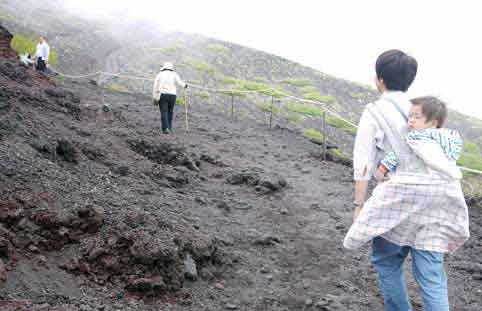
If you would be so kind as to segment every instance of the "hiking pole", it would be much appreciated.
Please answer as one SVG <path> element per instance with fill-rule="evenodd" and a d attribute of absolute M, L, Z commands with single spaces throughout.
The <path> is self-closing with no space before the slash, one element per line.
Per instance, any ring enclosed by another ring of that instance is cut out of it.
<path fill-rule="evenodd" d="M 322 123 L 323 141 L 322 158 L 323 161 L 326 161 L 327 144 L 326 121 L 326 111 L 323 111 L 322 118 L 323 122 Z"/>
<path fill-rule="evenodd" d="M 188 97 L 187 95 L 188 91 L 189 90 L 185 89 L 184 94 L 184 98 L 185 122 L 185 132 L 188 133 L 189 131 L 188 111 Z"/>

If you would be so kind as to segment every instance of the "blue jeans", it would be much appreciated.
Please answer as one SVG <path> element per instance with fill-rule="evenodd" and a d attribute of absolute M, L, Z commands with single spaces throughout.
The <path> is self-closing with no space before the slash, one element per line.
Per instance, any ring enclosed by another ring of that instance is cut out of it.
<path fill-rule="evenodd" d="M 384 298 L 384 311 L 413 311 L 406 291 L 406 287 L 403 270 L 403 263 L 409 252 L 411 253 L 413 275 L 419 286 L 425 311 L 448 311 L 449 309 L 447 286 L 447 279 L 443 263 L 443 253 L 419 250 L 406 246 L 400 246 L 390 242 L 380 237 L 376 237 L 373 241 L 372 263 L 378 273 L 380 290 Z"/>
<path fill-rule="evenodd" d="M 172 130 L 172 124 L 174 108 L 176 103 L 176 95 L 170 94 L 161 94 L 160 100 L 159 101 L 159 105 L 161 116 L 161 128 L 163 132 L 166 132 L 166 130 Z"/>

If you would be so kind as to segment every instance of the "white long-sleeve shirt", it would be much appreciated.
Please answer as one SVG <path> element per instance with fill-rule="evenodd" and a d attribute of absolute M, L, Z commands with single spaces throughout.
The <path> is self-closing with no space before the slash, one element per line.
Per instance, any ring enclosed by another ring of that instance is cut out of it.
<path fill-rule="evenodd" d="M 153 93 L 152 95 L 154 100 L 159 100 L 161 94 L 170 94 L 175 95 L 177 94 L 176 89 L 176 85 L 184 87 L 186 86 L 186 83 L 180 79 L 179 75 L 175 71 L 165 70 L 159 73 L 156 77 L 154 82 Z"/>
<path fill-rule="evenodd" d="M 45 42 L 41 43 L 38 43 L 36 47 L 36 55 L 35 53 L 36 58 L 40 58 L 46 62 L 48 62 L 49 58 L 50 49 L 49 45 Z"/>
<path fill-rule="evenodd" d="M 365 109 L 360 119 L 355 141 L 353 158 L 354 176 L 354 180 L 370 180 L 374 173 L 383 154 L 379 151 L 383 149 L 385 136 L 383 131 L 377 122 L 369 111 Z M 400 91 L 385 91 L 378 101 L 380 109 L 382 109 L 384 114 L 395 114 L 391 120 L 396 120 L 393 127 L 401 132 L 403 127 L 407 125 L 406 121 L 394 107 L 390 102 L 390 100 L 397 102 L 403 113 L 408 114 L 411 104 L 407 94 Z"/>

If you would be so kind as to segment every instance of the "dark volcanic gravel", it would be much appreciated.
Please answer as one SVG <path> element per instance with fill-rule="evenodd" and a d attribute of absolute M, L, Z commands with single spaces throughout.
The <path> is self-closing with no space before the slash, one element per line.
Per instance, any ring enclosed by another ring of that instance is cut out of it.
<path fill-rule="evenodd" d="M 342 248 L 342 240 L 351 222 L 352 168 L 319 159 L 320 147 L 293 132 L 280 129 L 268 130 L 266 125 L 247 120 L 234 122 L 211 106 L 192 105 L 190 112 L 190 133 L 184 133 L 182 107 L 176 107 L 175 134 L 160 135 L 158 110 L 151 105 L 149 98 L 127 94 L 103 92 L 89 81 L 54 83 L 23 67 L 8 53 L 0 49 L 0 186 L 0 310 L 293 310 L 382 310 L 381 299 L 378 295 L 376 277 L 370 263 L 368 246 L 359 252 L 349 252 Z M 471 211 L 471 239 L 453 256 L 447 258 L 452 310 L 482 310 L 481 209 L 473 207 Z M 411 295 L 417 310 L 422 310 L 413 280 L 409 278 Z M 102 111 L 103 104 L 108 104 L 112 111 Z"/>

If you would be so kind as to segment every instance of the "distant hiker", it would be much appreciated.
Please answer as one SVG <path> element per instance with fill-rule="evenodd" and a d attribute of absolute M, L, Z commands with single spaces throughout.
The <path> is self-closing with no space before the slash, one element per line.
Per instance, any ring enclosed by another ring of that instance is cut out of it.
<path fill-rule="evenodd" d="M 380 99 L 366 107 L 361 117 L 355 142 L 353 163 L 355 184 L 354 222 L 344 240 L 344 246 L 349 249 L 356 249 L 372 240 L 372 263 L 378 273 L 380 290 L 384 298 L 384 311 L 413 311 L 406 290 L 403 265 L 406 257 L 411 254 L 413 267 L 412 273 L 420 288 L 424 310 L 437 311 L 449 311 L 447 279 L 444 267 L 444 253 L 452 253 L 469 238 L 468 212 L 459 181 L 431 167 L 415 154 L 405 139 L 408 131 L 407 124 L 409 110 L 412 105 L 406 93 L 415 78 L 418 66 L 415 59 L 398 50 L 390 50 L 381 54 L 376 61 L 376 83 L 378 90 L 382 93 Z M 366 202 L 368 183 L 377 169 L 380 161 L 388 152 L 394 152 L 397 159 L 397 167 L 388 181 L 379 184 L 374 190 L 371 197 Z"/>
<path fill-rule="evenodd" d="M 47 67 L 49 59 L 50 49 L 50 47 L 42 36 L 40 36 L 39 39 L 38 43 L 36 47 L 35 60 L 36 68 L 37 70 L 42 72 L 46 72 Z"/>
<path fill-rule="evenodd" d="M 450 178 L 461 179 L 462 174 L 456 163 L 461 154 L 463 147 L 463 142 L 460 135 L 457 131 L 442 127 L 447 117 L 448 112 L 445 104 L 436 98 L 431 96 L 415 98 L 411 100 L 412 105 L 408 115 L 408 125 L 409 131 L 405 138 L 408 145 L 416 155 L 420 157 L 427 165 L 429 169 L 433 169 L 444 174 Z M 381 162 L 375 175 L 376 180 L 382 183 L 388 173 L 394 173 L 397 167 L 399 162 L 395 152 L 390 151 Z"/>
<path fill-rule="evenodd" d="M 174 71 L 172 63 L 168 62 L 164 63 L 155 79 L 153 90 L 153 102 L 158 102 L 161 116 L 161 129 L 164 134 L 168 134 L 172 132 L 172 124 L 174 108 L 176 101 L 176 84 L 186 88 L 188 85 L 180 79 L 179 75 Z"/>

